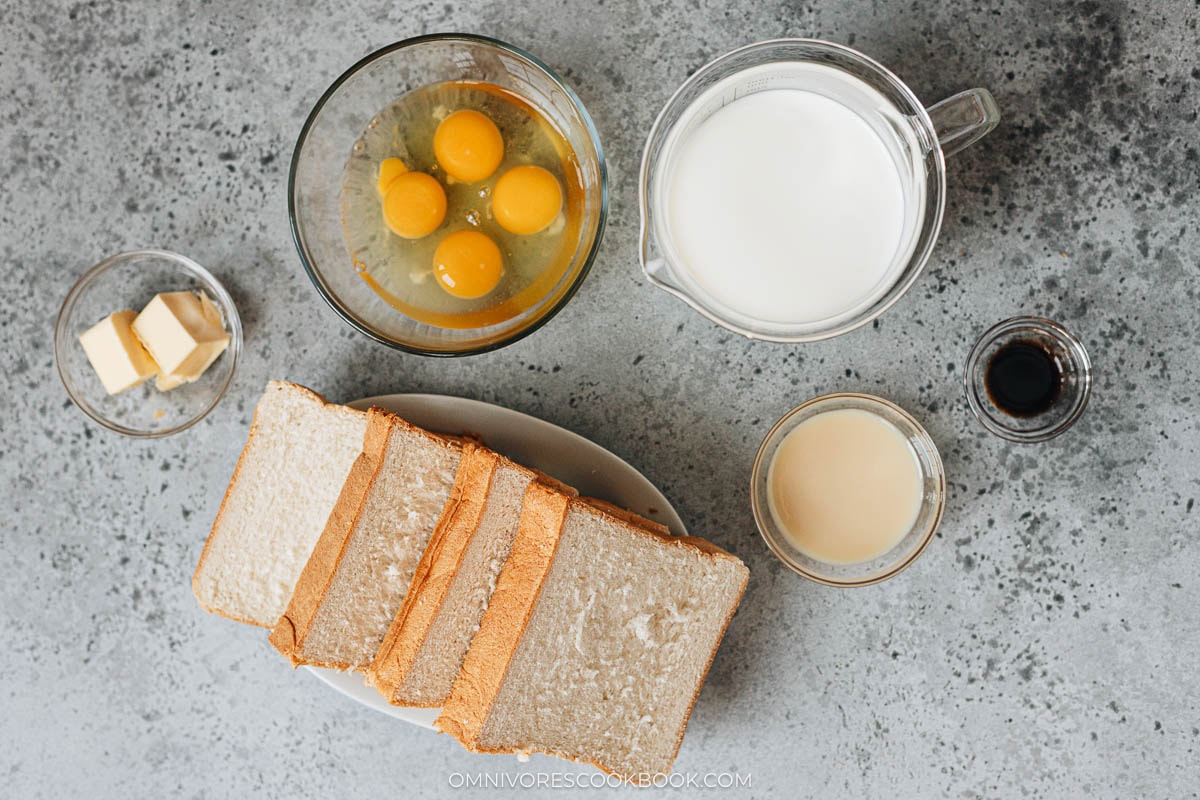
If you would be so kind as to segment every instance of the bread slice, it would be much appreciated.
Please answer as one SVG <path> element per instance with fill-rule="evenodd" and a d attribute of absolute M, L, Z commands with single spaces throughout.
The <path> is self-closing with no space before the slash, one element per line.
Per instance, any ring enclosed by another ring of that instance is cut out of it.
<path fill-rule="evenodd" d="M 412 576 L 451 494 L 462 448 L 460 443 L 423 430 L 382 409 L 371 408 L 362 453 L 355 462 L 286 609 L 270 635 L 270 642 L 296 665 L 305 664 L 342 669 L 365 669 L 371 662 L 408 589 Z"/>
<path fill-rule="evenodd" d="M 338 498 L 339 491 L 362 447 L 367 421 L 367 413 L 326 402 L 321 396 L 299 385 L 271 380 L 257 405 L 249 434 L 193 576 L 193 590 L 202 608 L 249 624 L 270 627 L 278 620 Z"/>
<path fill-rule="evenodd" d="M 479 625 L 515 536 L 526 489 L 535 479 L 574 495 L 574 490 L 540 473 L 517 464 L 481 446 L 466 444 L 450 504 L 419 564 L 406 597 L 368 671 L 368 679 L 391 704 L 432 708 L 443 704 L 458 673 L 471 640 Z"/>
<path fill-rule="evenodd" d="M 476 752 L 545 753 L 587 763 L 632 782 L 645 783 L 672 767 L 693 705 L 726 628 L 744 591 L 749 572 L 741 561 L 712 544 L 694 538 L 670 536 L 664 528 L 610 506 L 573 498 L 533 482 L 526 491 L 518 532 L 480 626 L 435 726 Z"/>

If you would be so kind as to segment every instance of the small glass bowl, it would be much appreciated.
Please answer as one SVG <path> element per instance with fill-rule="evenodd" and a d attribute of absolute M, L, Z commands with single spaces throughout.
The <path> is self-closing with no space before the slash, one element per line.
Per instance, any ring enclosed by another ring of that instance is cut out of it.
<path fill-rule="evenodd" d="M 580 98 L 547 65 L 525 51 L 500 41 L 479 35 L 446 33 L 412 38 L 392 44 L 363 58 L 335 80 L 315 105 L 301 131 L 291 162 L 288 192 L 290 224 L 302 264 L 320 295 L 343 320 L 371 339 L 402 351 L 431 356 L 462 356 L 490 351 L 517 341 L 545 324 L 569 301 L 585 277 L 599 249 L 608 209 L 607 171 L 599 135 Z M 582 187 L 581 225 L 570 264 L 560 279 L 533 306 L 503 322 L 484 328 L 459 330 L 437 327 L 412 319 L 383 300 L 355 270 L 343 237 L 340 197 L 344 171 L 353 146 L 376 115 L 409 91 L 444 81 L 481 81 L 507 88 L 535 107 L 566 139 L 574 153 Z"/>
<path fill-rule="evenodd" d="M 1081 416 L 1088 402 L 1092 381 L 1092 369 L 1090 359 L 1082 342 L 1058 323 L 1045 318 L 1025 316 L 1008 319 L 996 325 L 984 333 L 970 351 L 964 372 L 964 385 L 968 404 L 975 415 L 988 431 L 1009 441 L 1030 443 L 1045 441 L 1061 434 Z M 1042 347 L 1051 355 L 1060 371 L 1061 384 L 1057 398 L 1046 412 L 1029 417 L 1017 417 L 1002 412 L 989 396 L 985 381 L 987 370 L 993 356 L 1003 347 L 1014 342 L 1032 342 Z"/>
<path fill-rule="evenodd" d="M 58 314 L 55 331 L 55 354 L 58 373 L 71 400 L 88 416 L 107 429 L 136 438 L 164 437 L 186 429 L 202 419 L 221 400 L 233 377 L 242 346 L 242 328 L 233 300 L 216 278 L 203 267 L 185 256 L 163 250 L 145 249 L 113 255 L 88 270 L 71 288 Z M 221 313 L 230 342 L 227 348 L 198 380 L 163 393 L 154 388 L 154 378 L 117 395 L 108 395 L 79 342 L 80 335 L 111 313 L 126 309 L 140 311 L 158 292 L 205 291 Z"/>
<path fill-rule="evenodd" d="M 859 587 L 881 582 L 901 572 L 919 557 L 936 531 L 943 513 L 946 491 L 943 465 L 935 444 L 921 425 L 903 409 L 888 401 L 871 395 L 855 393 L 834 393 L 811 399 L 785 414 L 766 435 L 753 464 L 751 479 L 751 504 L 757 526 L 768 547 L 789 568 L 808 579 L 833 587 Z M 799 424 L 821 413 L 842 409 L 854 409 L 869 412 L 895 427 L 907 440 L 918 459 L 922 481 L 922 501 L 916 520 L 910 529 L 891 550 L 871 560 L 852 564 L 827 563 L 805 554 L 792 544 L 776 522 L 770 510 L 768 477 L 769 467 L 781 443 Z"/>

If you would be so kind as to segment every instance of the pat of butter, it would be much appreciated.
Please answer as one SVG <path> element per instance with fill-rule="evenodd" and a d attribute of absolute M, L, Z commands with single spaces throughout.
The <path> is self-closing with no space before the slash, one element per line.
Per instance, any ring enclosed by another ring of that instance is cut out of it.
<path fill-rule="evenodd" d="M 80 342 L 91 364 L 108 394 L 113 395 L 139 385 L 157 372 L 157 366 L 130 329 L 137 315 L 133 310 L 122 310 L 109 315 L 80 336 Z"/>
<path fill-rule="evenodd" d="M 156 383 L 158 389 L 166 391 L 197 379 L 228 346 L 229 338 L 224 329 L 219 311 L 205 293 L 183 291 L 157 294 L 132 323 L 133 331 L 157 364 L 159 373 Z"/>

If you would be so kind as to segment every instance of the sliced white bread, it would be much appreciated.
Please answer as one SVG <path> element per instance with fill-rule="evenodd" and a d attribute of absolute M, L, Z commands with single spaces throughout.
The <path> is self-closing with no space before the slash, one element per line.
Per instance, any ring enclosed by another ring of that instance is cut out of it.
<path fill-rule="evenodd" d="M 745 588 L 749 572 L 740 560 L 708 542 L 690 537 L 672 537 L 664 528 L 608 505 L 571 497 L 533 482 L 526 491 L 517 536 L 459 674 L 434 726 L 478 752 L 519 753 L 541 752 L 589 764 L 629 781 L 644 782 L 670 769 L 679 748 L 690 713 L 717 648 Z"/>
<path fill-rule="evenodd" d="M 418 566 L 410 588 L 368 672 L 368 679 L 391 704 L 432 708 L 443 704 L 459 671 L 472 638 L 479 625 L 516 534 L 525 492 L 531 482 L 537 480 L 574 495 L 574 490 L 473 443 L 465 446 L 450 504 Z"/>
<path fill-rule="evenodd" d="M 266 627 L 273 626 L 286 607 L 294 587 L 320 535 L 354 461 L 362 449 L 367 422 L 367 413 L 326 402 L 319 394 L 295 384 L 271 380 L 256 407 L 250 431 L 193 577 L 193 591 L 203 609 L 243 622 Z"/>
<path fill-rule="evenodd" d="M 462 449 L 461 443 L 425 431 L 382 409 L 371 408 L 362 452 L 352 467 L 326 525 L 302 573 L 287 608 L 270 634 L 270 642 L 296 665 L 305 664 L 342 669 L 365 669 L 373 658 L 405 596 L 418 563 L 449 499 Z"/>

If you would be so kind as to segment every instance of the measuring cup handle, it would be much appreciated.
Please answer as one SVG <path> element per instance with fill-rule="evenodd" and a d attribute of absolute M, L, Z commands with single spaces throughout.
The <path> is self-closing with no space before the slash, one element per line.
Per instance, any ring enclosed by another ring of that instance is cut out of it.
<path fill-rule="evenodd" d="M 997 126 L 1001 116 L 998 105 L 990 92 L 982 87 L 961 92 L 931 106 L 927 110 L 936 131 L 940 146 L 945 156 L 953 155 L 977 141 Z"/>

